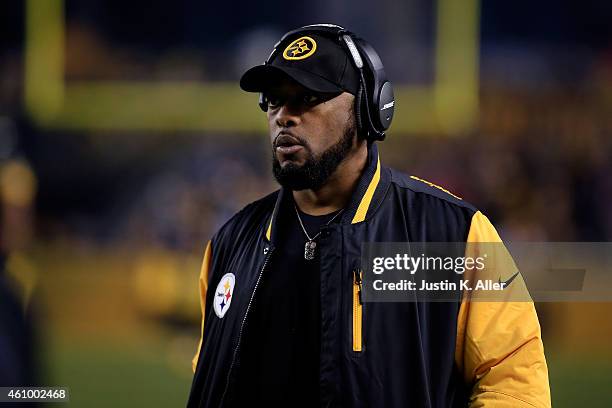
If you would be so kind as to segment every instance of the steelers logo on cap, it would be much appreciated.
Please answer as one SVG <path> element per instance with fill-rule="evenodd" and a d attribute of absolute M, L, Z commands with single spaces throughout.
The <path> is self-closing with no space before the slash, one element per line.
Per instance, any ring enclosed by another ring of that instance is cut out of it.
<path fill-rule="evenodd" d="M 229 308 L 234 294 L 235 278 L 234 274 L 228 273 L 222 277 L 217 286 L 215 293 L 213 304 L 215 313 L 219 318 L 223 318 L 225 314 Z"/>
<path fill-rule="evenodd" d="M 301 60 L 307 58 L 312 55 L 316 51 L 317 45 L 314 39 L 307 36 L 303 36 L 291 42 L 285 49 L 282 55 L 287 60 Z"/>

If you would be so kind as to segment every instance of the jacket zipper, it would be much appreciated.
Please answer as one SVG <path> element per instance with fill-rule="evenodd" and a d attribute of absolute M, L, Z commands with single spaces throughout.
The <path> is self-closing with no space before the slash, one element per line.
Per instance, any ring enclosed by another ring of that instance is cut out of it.
<path fill-rule="evenodd" d="M 358 268 L 353 271 L 353 314 L 353 352 L 361 352 L 363 347 L 362 330 L 363 305 L 362 298 L 362 273 Z"/>
<path fill-rule="evenodd" d="M 236 362 L 246 321 L 250 310 L 258 287 L 262 276 L 270 258 L 273 251 L 273 247 L 270 247 L 262 267 L 260 271 L 248 304 L 240 327 L 239 332 L 237 343 L 233 353 L 232 361 L 228 373 L 226 381 L 226 386 L 222 395 L 221 402 L 225 404 L 225 398 L 229 387 L 231 375 Z"/>

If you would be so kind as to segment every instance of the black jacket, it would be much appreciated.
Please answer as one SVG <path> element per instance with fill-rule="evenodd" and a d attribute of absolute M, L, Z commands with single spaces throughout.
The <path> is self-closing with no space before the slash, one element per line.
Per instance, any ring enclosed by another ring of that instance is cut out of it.
<path fill-rule="evenodd" d="M 362 242 L 436 242 L 499 241 L 499 237 L 487 219 L 471 205 L 438 186 L 381 166 L 375 143 L 370 147 L 368 163 L 340 223 L 330 225 L 323 230 L 318 245 L 321 263 L 321 324 L 320 391 L 322 407 L 418 407 L 503 406 L 545 407 L 550 405 L 547 371 L 536 313 L 532 303 L 409 302 L 361 304 L 356 298 L 359 288 L 355 272 L 359 265 Z M 193 362 L 194 375 L 188 407 L 218 407 L 230 405 L 233 396 L 240 392 L 235 386 L 236 373 L 240 366 L 240 347 L 251 304 L 257 295 L 257 287 L 271 257 L 275 257 L 275 216 L 285 190 L 281 189 L 247 206 L 226 223 L 207 245 L 200 280 L 200 291 L 203 315 L 202 338 Z M 222 318 L 214 309 L 215 296 L 224 301 L 232 298 Z M 223 288 L 228 273 L 233 275 L 234 287 Z"/>

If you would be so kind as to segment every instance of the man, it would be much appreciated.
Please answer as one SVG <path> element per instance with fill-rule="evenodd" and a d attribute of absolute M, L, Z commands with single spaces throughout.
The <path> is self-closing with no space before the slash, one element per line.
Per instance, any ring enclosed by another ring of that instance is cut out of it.
<path fill-rule="evenodd" d="M 361 244 L 365 242 L 495 242 L 501 241 L 486 217 L 466 202 L 444 190 L 381 165 L 375 141 L 383 139 L 393 115 L 393 94 L 379 58 L 369 45 L 336 25 L 306 26 L 284 35 L 264 65 L 252 68 L 243 75 L 240 86 L 246 91 L 261 93 L 260 105 L 267 113 L 273 160 L 273 172 L 282 189 L 242 209 L 207 244 L 200 279 L 200 289 L 203 317 L 202 338 L 193 362 L 194 376 L 188 406 L 193 407 L 247 406 L 446 407 L 456 406 L 543 407 L 550 405 L 547 371 L 537 318 L 532 302 L 470 302 L 465 299 L 451 302 L 362 302 Z"/>

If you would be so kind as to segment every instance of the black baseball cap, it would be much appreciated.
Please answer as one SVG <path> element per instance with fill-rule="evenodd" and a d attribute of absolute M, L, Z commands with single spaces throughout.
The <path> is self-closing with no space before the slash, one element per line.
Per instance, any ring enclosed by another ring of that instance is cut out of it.
<path fill-rule="evenodd" d="M 360 75 L 351 58 L 338 40 L 333 37 L 305 31 L 290 36 L 277 45 L 267 64 L 259 65 L 249 69 L 241 76 L 240 87 L 247 92 L 264 92 L 284 78 L 290 78 L 311 91 L 325 93 L 348 92 L 356 96 L 359 88 Z"/>

